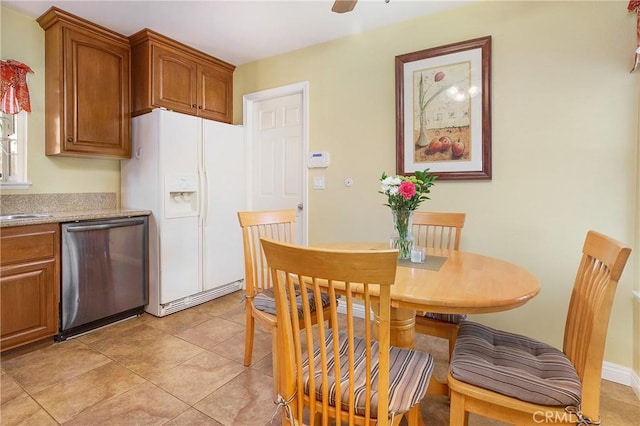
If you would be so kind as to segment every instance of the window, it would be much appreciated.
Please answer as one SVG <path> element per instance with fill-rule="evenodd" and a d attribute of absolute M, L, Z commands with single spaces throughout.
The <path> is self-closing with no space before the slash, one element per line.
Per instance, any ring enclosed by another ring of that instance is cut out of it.
<path fill-rule="evenodd" d="M 27 179 L 27 169 L 26 165 L 27 155 L 27 114 L 24 110 L 17 114 L 8 114 L 0 111 L 0 149 L 2 153 L 2 160 L 0 164 L 0 188 L 5 189 L 28 189 L 31 185 Z"/>

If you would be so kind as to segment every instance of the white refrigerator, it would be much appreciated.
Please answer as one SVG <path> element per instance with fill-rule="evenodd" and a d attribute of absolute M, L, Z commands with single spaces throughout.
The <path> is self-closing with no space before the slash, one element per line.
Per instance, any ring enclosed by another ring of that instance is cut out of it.
<path fill-rule="evenodd" d="M 128 209 L 143 209 L 152 211 L 149 224 L 149 303 L 144 309 L 155 316 L 164 316 L 241 289 L 244 271 L 241 230 L 237 218 L 237 212 L 246 208 L 245 148 L 244 131 L 241 127 L 156 108 L 152 112 L 132 118 L 132 158 L 121 162 L 121 207 Z"/>

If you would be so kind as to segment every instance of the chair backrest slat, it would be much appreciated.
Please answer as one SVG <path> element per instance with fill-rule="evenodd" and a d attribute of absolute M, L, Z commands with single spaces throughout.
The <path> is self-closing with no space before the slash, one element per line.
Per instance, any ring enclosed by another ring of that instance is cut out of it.
<path fill-rule="evenodd" d="M 271 273 L 276 299 L 279 364 L 279 392 L 286 401 L 293 397 L 296 402 L 292 407 L 296 421 L 303 423 L 303 406 L 309 408 L 310 414 L 304 423 L 309 425 L 326 424 L 330 417 L 350 424 L 363 423 L 389 424 L 389 404 L 390 286 L 394 283 L 397 264 L 397 250 L 356 251 L 312 249 L 263 239 L 262 243 Z M 379 304 L 380 329 L 377 344 L 372 348 L 370 343 L 373 339 L 369 317 L 373 303 Z M 364 309 L 366 319 L 359 318 L 354 307 L 357 298 Z M 346 313 L 338 315 L 339 301 L 344 301 Z M 362 344 L 366 349 L 364 359 L 357 358 L 357 354 L 362 352 Z M 378 405 L 372 405 L 373 393 L 377 393 Z M 323 312 L 323 302 L 329 305 L 328 313 Z M 379 368 L 373 370 L 377 358 Z M 317 315 L 317 321 L 313 321 L 313 315 Z M 362 411 L 355 408 L 364 406 Z M 363 390 L 355 393 L 356 388 Z"/>
<path fill-rule="evenodd" d="M 451 213 L 431 212 L 415 211 L 413 215 L 412 228 L 412 233 L 415 239 L 414 244 L 423 247 L 427 247 L 458 250 L 460 242 L 461 233 L 465 223 L 466 213 Z"/>
<path fill-rule="evenodd" d="M 271 280 L 260 241 L 261 237 L 290 243 L 294 241 L 294 227 L 296 215 L 296 209 L 288 209 L 286 210 L 256 211 L 238 212 L 238 218 L 242 230 L 245 267 L 245 282 L 246 292 L 248 296 L 264 291 L 272 286 Z"/>
<path fill-rule="evenodd" d="M 570 300 L 565 327 L 563 350 L 574 366 L 583 384 L 582 407 L 585 412 L 599 412 L 599 401 L 602 364 L 609 320 L 617 284 L 631 251 L 629 247 L 607 236 L 594 231 L 588 231 L 582 251 L 582 258 L 578 268 Z"/>

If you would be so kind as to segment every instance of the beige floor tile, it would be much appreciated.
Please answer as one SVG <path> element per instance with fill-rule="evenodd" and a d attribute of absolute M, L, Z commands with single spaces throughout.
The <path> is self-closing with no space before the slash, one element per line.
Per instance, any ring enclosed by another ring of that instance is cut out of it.
<path fill-rule="evenodd" d="M 4 404 L 18 397 L 26 394 L 16 381 L 9 375 L 2 375 L 0 385 L 0 404 Z"/>
<path fill-rule="evenodd" d="M 417 334 L 415 338 L 415 349 L 426 352 L 431 354 L 434 360 L 434 370 L 433 377 L 440 381 L 446 381 L 449 366 L 448 361 L 448 344 L 447 340 L 431 336 Z"/>
<path fill-rule="evenodd" d="M 246 323 L 246 315 L 245 306 L 243 302 L 242 306 L 229 311 L 224 314 L 224 318 L 235 323 L 240 324 L 244 327 Z"/>
<path fill-rule="evenodd" d="M 164 426 L 224 426 L 218 422 L 201 412 L 195 409 L 191 408 L 186 411 L 171 421 L 165 424 Z"/>
<path fill-rule="evenodd" d="M 196 404 L 195 408 L 213 418 L 224 425 L 259 425 L 264 424 L 270 420 L 275 411 L 276 407 L 273 402 L 272 385 L 272 378 L 253 369 L 247 369 L 244 373 L 238 376 Z"/>
<path fill-rule="evenodd" d="M 176 334 L 184 330 L 195 326 L 212 318 L 210 315 L 200 310 L 187 309 L 169 315 L 164 317 L 155 317 L 151 315 L 145 315 L 143 319 L 145 324 L 163 331 L 169 334 Z"/>
<path fill-rule="evenodd" d="M 171 369 L 159 371 L 147 378 L 174 396 L 191 405 L 199 401 L 243 372 L 245 368 L 239 363 L 210 352 L 204 352 Z"/>
<path fill-rule="evenodd" d="M 2 358 L 2 364 L 4 372 L 10 372 L 14 370 L 30 364 L 37 363 L 43 359 L 49 359 L 53 356 L 59 355 L 63 357 L 65 352 L 74 350 L 78 348 L 86 348 L 86 345 L 76 340 L 69 340 L 67 341 L 53 344 L 49 346 L 42 348 L 14 357 L 7 359 Z"/>
<path fill-rule="evenodd" d="M 28 356 L 21 360 L 31 359 L 31 362 L 22 362 L 21 365 L 11 370 L 11 376 L 29 393 L 35 393 L 57 383 L 73 378 L 110 362 L 109 358 L 79 342 L 66 341 L 41 350 L 39 354 L 32 358 Z"/>
<path fill-rule="evenodd" d="M 137 351 L 151 344 L 161 338 L 167 336 L 167 333 L 140 322 L 139 324 L 128 328 L 118 330 L 117 332 L 105 334 L 102 339 L 95 339 L 89 344 L 92 348 L 106 355 L 115 359 L 122 357 Z"/>
<path fill-rule="evenodd" d="M 24 354 L 2 359 L 0 382 L 1 403 L 0 422 L 1 426 L 57 424 L 47 410 L 60 421 L 69 419 L 64 425 L 146 425 L 281 426 L 280 415 L 272 419 L 275 409 L 272 399 L 272 363 L 270 334 L 257 327 L 253 361 L 250 369 L 242 366 L 244 350 L 244 304 L 240 303 L 241 291 L 167 317 L 158 318 L 148 314 L 98 330 L 88 334 Z M 602 387 L 602 419 L 605 426 L 640 426 L 640 401 L 629 387 L 603 380 Z M 447 341 L 429 336 L 416 335 L 416 348 L 431 353 L 436 361 L 436 377 L 445 377 L 448 366 Z M 427 396 L 421 408 L 426 425 L 443 426 L 448 425 L 449 409 L 448 398 Z M 470 415 L 470 426 L 497 426 L 503 424 L 491 419 Z M 37 399 L 31 398 L 24 387 Z"/>
<path fill-rule="evenodd" d="M 185 340 L 208 350 L 214 350 L 222 342 L 231 338 L 235 338 L 239 333 L 243 333 L 244 327 L 236 323 L 228 321 L 222 318 L 216 317 L 211 318 L 211 319 L 175 334 L 175 336 Z"/>
<path fill-rule="evenodd" d="M 243 327 L 242 332 L 230 337 L 221 344 L 214 346 L 210 350 L 217 353 L 234 360 L 240 363 L 244 363 L 245 335 Z M 252 359 L 252 365 L 257 361 L 259 361 L 266 357 L 271 358 L 272 342 L 272 338 L 270 333 L 264 332 L 261 328 L 256 327 L 253 344 Z"/>
<path fill-rule="evenodd" d="M 135 316 L 116 323 L 108 325 L 79 336 L 75 338 L 85 344 L 90 344 L 96 341 L 121 334 L 124 330 L 141 325 L 143 321 L 141 316 Z"/>
<path fill-rule="evenodd" d="M 35 400 L 53 416 L 58 422 L 63 423 L 69 420 L 84 410 L 115 396 L 125 392 L 146 381 L 144 379 L 114 362 L 104 365 L 65 381 L 56 384 L 34 394 Z"/>
<path fill-rule="evenodd" d="M 152 384 L 148 382 L 137 386 L 128 391 L 96 405 L 84 411 L 65 424 L 65 426 L 106 425 L 162 425 L 175 418 L 188 409 L 188 405 Z"/>
<path fill-rule="evenodd" d="M 31 398 L 25 394 L 2 404 L 0 408 L 0 423 L 4 426 L 14 426 L 23 425 L 27 426 L 34 425 L 40 426 L 57 425 L 57 422 Z"/>
<path fill-rule="evenodd" d="M 632 403 L 628 403 L 608 396 L 601 396 L 601 418 L 603 426 L 604 425 L 636 426 L 640 425 L 640 401 L 637 400 Z"/>
<path fill-rule="evenodd" d="M 114 357 L 114 359 L 129 369 L 146 378 L 154 376 L 159 372 L 168 370 L 204 352 L 202 348 L 173 336 L 165 335 L 143 347 L 139 347 L 137 351 L 121 356 Z"/>
<path fill-rule="evenodd" d="M 604 396 L 622 401 L 623 402 L 634 405 L 640 409 L 640 400 L 633 391 L 631 387 L 620 384 L 606 380 L 601 381 L 601 395 Z M 640 415 L 638 424 L 640 424 Z"/>
<path fill-rule="evenodd" d="M 236 292 L 222 297 L 209 302 L 204 303 L 193 308 L 193 309 L 207 314 L 213 316 L 223 316 L 227 318 L 230 312 L 235 311 L 239 309 L 244 311 L 245 302 L 243 301 L 241 293 Z"/>
<path fill-rule="evenodd" d="M 273 358 L 271 352 L 261 359 L 254 358 L 254 359 L 251 365 L 251 368 L 256 370 L 268 376 L 273 377 Z"/>
<path fill-rule="evenodd" d="M 469 414 L 469 426 L 510 426 L 509 424 L 492 419 L 481 416 L 474 414 Z M 443 426 L 448 424 L 448 417 L 449 419 L 448 412 L 446 413 L 447 423 L 442 424 Z M 618 425 L 621 426 L 623 425 Z"/>

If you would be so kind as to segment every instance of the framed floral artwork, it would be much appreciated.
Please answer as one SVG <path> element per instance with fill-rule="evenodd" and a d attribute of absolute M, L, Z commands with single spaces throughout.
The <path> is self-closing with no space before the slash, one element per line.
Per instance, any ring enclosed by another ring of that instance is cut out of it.
<path fill-rule="evenodd" d="M 440 180 L 469 179 L 491 179 L 491 96 L 490 92 L 491 36 L 484 37 L 396 56 L 395 61 L 396 83 L 396 166 L 398 174 L 407 175 L 426 168 Z"/>

